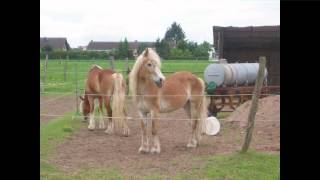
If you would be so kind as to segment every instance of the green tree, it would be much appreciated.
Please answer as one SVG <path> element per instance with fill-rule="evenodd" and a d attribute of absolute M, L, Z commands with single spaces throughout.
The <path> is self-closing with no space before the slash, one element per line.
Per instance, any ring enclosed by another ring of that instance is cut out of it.
<path fill-rule="evenodd" d="M 127 38 L 125 38 L 123 42 L 121 41 L 120 41 L 118 49 L 115 52 L 116 59 L 117 58 L 132 58 L 133 56 L 133 54 L 131 50 L 130 49 L 129 44 L 127 40 Z"/>
<path fill-rule="evenodd" d="M 179 40 L 181 41 L 178 41 L 177 46 L 177 48 L 183 50 L 183 51 L 187 50 L 188 46 L 188 42 L 183 40 Z"/>
<path fill-rule="evenodd" d="M 128 57 L 129 59 L 130 53 L 129 45 L 127 39 L 126 37 L 123 43 L 123 56 L 124 58 Z"/>
<path fill-rule="evenodd" d="M 138 49 L 138 54 L 141 54 L 147 47 L 148 46 L 144 43 L 140 43 Z"/>
<path fill-rule="evenodd" d="M 208 58 L 209 56 L 209 52 L 212 48 L 212 45 L 209 43 L 205 41 L 203 43 L 198 46 L 197 47 L 193 53 L 194 56 L 197 57 L 204 57 Z"/>
<path fill-rule="evenodd" d="M 179 41 L 183 41 L 185 38 L 185 34 L 180 25 L 175 22 L 174 21 L 172 25 L 171 23 L 171 25 L 167 30 L 165 34 L 165 35 L 164 39 L 168 41 L 172 41 L 176 43 L 176 45 Z"/>
<path fill-rule="evenodd" d="M 160 40 L 159 37 L 156 41 L 155 46 L 156 50 L 160 56 L 161 57 L 165 59 L 167 59 L 169 57 L 170 53 L 170 47 L 168 41 L 164 39 Z"/>
<path fill-rule="evenodd" d="M 187 48 L 193 55 L 195 51 L 195 50 L 198 46 L 198 44 L 196 42 L 190 41 L 188 42 L 187 43 Z"/>
<path fill-rule="evenodd" d="M 42 51 L 48 53 L 48 52 L 52 52 L 53 50 L 53 49 L 50 45 L 46 45 L 42 47 Z"/>

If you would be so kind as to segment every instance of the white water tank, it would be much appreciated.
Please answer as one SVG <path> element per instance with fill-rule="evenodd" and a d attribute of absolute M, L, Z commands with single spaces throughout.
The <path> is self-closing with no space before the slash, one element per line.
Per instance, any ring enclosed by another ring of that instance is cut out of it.
<path fill-rule="evenodd" d="M 211 82 L 215 82 L 217 86 L 221 86 L 224 85 L 228 86 L 239 85 L 237 86 L 246 85 L 251 85 L 255 83 L 258 74 L 259 64 L 260 63 L 233 63 L 231 64 L 225 63 L 221 64 L 211 64 L 205 69 L 204 73 L 204 77 L 205 81 L 209 84 Z M 265 69 L 265 75 L 264 79 L 266 79 L 268 74 L 267 69 Z"/>
<path fill-rule="evenodd" d="M 209 84 L 211 82 L 215 82 L 217 86 L 221 86 L 224 82 L 224 78 L 225 72 L 224 74 L 224 69 L 221 64 L 211 64 L 205 69 L 204 74 L 204 80 Z"/>

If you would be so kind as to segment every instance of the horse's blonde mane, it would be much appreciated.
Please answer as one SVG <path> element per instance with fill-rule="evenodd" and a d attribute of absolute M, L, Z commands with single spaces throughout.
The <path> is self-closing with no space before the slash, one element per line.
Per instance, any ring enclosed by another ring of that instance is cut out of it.
<path fill-rule="evenodd" d="M 161 63 L 159 55 L 152 49 L 150 48 L 148 48 L 140 54 L 135 62 L 135 63 L 129 75 L 129 88 L 134 101 L 136 100 L 137 91 L 138 79 L 138 74 L 141 67 L 142 66 L 145 59 L 149 59 L 155 61 L 159 68 L 161 68 Z M 147 56 L 145 56 L 146 50 L 148 50 Z"/>

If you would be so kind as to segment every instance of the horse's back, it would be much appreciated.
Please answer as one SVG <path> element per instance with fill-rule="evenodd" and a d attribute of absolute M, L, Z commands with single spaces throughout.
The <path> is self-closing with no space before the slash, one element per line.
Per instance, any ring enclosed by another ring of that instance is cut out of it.
<path fill-rule="evenodd" d="M 103 69 L 100 67 L 96 65 L 89 70 L 87 77 L 86 86 L 86 91 L 89 93 L 93 93 L 97 94 L 104 93 L 104 92 L 109 85 L 110 87 L 111 82 L 110 81 L 111 78 L 113 73 L 115 73 L 116 72 L 110 69 Z"/>
<path fill-rule="evenodd" d="M 202 89 L 202 80 L 195 75 L 190 72 L 186 71 L 181 71 L 174 73 L 166 77 L 165 83 L 170 82 L 171 85 L 171 82 L 176 84 L 176 86 L 179 86 L 184 87 L 188 86 L 193 89 L 195 88 L 199 89 L 198 88 Z"/>
<path fill-rule="evenodd" d="M 169 112 L 180 108 L 184 106 L 188 101 L 189 100 L 196 100 L 199 98 L 195 98 L 191 96 L 194 95 L 203 95 L 204 93 L 201 83 L 201 80 L 196 76 L 189 72 L 183 71 L 179 72 L 177 72 L 166 77 L 166 79 L 162 88 L 161 87 L 161 91 L 160 108 L 161 112 Z M 200 96 L 195 96 L 198 97 Z"/>

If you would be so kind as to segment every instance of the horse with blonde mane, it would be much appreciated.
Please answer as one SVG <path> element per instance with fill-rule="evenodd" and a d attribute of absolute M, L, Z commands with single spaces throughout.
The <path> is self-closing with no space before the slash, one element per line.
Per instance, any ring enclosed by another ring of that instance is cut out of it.
<path fill-rule="evenodd" d="M 204 121 L 207 116 L 207 112 L 205 94 L 205 85 L 203 80 L 189 72 L 177 72 L 165 78 L 161 71 L 161 63 L 160 58 L 154 50 L 147 48 L 136 60 L 129 77 L 129 87 L 135 103 L 138 109 L 139 114 L 141 118 L 142 140 L 141 145 L 139 149 L 139 153 L 160 153 L 161 150 L 160 145 L 160 141 L 157 132 L 158 132 L 157 125 L 158 114 L 171 112 L 179 109 L 184 108 L 191 121 L 192 131 L 191 137 L 187 147 L 196 147 L 199 143 L 200 139 L 205 127 Z M 149 146 L 149 142 L 147 134 L 147 124 L 149 120 L 152 122 L 152 138 L 153 142 L 150 150 Z M 151 119 L 146 119 L 149 112 L 151 115 Z"/>
<path fill-rule="evenodd" d="M 127 123 L 127 115 L 124 104 L 125 100 L 125 84 L 123 76 L 121 74 L 109 69 L 102 69 L 99 65 L 95 65 L 89 70 L 85 86 L 84 96 L 80 96 L 81 101 L 80 104 L 80 110 L 84 116 L 84 120 L 87 120 L 89 116 L 89 124 L 88 129 L 91 130 L 95 129 L 95 125 L 94 114 L 96 104 L 100 104 L 98 110 L 100 115 L 99 126 L 100 130 L 105 128 L 103 117 L 103 103 L 105 107 L 108 114 L 109 121 L 106 133 L 111 134 L 114 132 L 114 120 L 118 126 L 123 128 L 123 135 L 128 136 L 130 132 Z M 98 99 L 98 103 L 94 102 Z"/>

